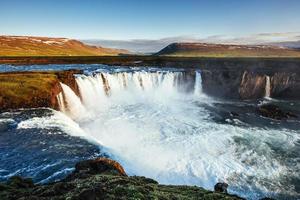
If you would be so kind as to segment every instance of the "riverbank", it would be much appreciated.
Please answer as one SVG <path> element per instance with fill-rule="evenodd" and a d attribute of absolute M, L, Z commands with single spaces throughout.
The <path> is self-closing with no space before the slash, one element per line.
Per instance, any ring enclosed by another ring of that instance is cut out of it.
<path fill-rule="evenodd" d="M 62 90 L 60 83 L 61 82 L 66 84 L 75 91 L 77 91 L 77 86 L 74 78 L 74 74 L 83 73 L 79 70 L 66 70 L 68 71 L 38 72 L 14 72 L 0 73 L 0 110 L 14 109 L 23 108 L 33 108 L 46 107 L 55 109 L 59 109 L 58 108 L 57 96 Z"/>

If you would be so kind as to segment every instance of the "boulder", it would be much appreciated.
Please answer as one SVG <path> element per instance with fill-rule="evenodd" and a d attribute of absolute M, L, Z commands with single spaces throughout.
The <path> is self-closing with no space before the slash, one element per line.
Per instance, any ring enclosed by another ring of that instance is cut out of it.
<path fill-rule="evenodd" d="M 102 173 L 118 175 L 123 176 L 127 176 L 124 169 L 123 168 L 119 163 L 113 160 L 106 158 L 102 157 L 100 158 L 92 159 L 79 162 L 75 165 L 75 171 L 72 173 L 75 174 L 90 174 L 88 175 L 95 174 L 104 174 Z"/>
<path fill-rule="evenodd" d="M 214 191 L 217 192 L 223 193 L 227 193 L 228 184 L 224 182 L 218 182 L 214 187 Z"/>
<path fill-rule="evenodd" d="M 297 118 L 297 115 L 296 115 L 291 112 L 286 112 L 280 109 L 279 106 L 278 106 L 271 104 L 266 104 L 258 107 L 258 113 L 263 116 L 269 118 L 279 120 L 287 119 L 292 118 Z"/>

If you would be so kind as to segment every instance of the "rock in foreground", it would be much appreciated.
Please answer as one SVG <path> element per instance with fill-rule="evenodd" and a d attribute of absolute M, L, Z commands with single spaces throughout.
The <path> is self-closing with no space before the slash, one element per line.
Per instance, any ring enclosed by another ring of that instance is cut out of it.
<path fill-rule="evenodd" d="M 126 175 L 124 170 L 120 164 L 109 159 L 103 158 L 96 158 L 98 159 L 79 162 L 76 166 L 75 171 L 62 181 L 45 185 L 33 185 L 29 179 L 23 179 L 19 177 L 13 177 L 5 184 L 0 184 L 0 200 L 35 199 L 48 200 L 52 199 L 63 200 L 67 199 L 74 200 L 122 199 L 185 199 L 189 200 L 194 199 L 243 199 L 241 197 L 206 190 L 200 187 L 192 186 L 182 186 L 160 185 L 154 180 L 148 178 L 135 176 L 130 177 Z"/>

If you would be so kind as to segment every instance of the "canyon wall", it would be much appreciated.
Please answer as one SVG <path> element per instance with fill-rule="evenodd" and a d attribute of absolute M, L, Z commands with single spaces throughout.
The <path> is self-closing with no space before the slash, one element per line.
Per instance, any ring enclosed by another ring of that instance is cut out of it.
<path fill-rule="evenodd" d="M 284 72 L 269 70 L 270 71 L 258 72 L 247 70 L 242 71 L 240 70 L 202 70 L 203 89 L 204 93 L 212 96 L 229 99 L 255 99 L 264 98 L 289 99 L 300 100 L 300 74 L 296 72 Z"/>
<path fill-rule="evenodd" d="M 204 59 L 194 60 L 194 65 L 202 69 L 203 91 L 209 95 L 223 98 L 246 99 L 255 99 L 267 97 L 282 99 L 293 99 L 300 100 L 300 59 L 281 59 L 277 58 L 267 59 L 242 59 L 244 58 L 228 59 L 224 58 L 222 59 Z"/>

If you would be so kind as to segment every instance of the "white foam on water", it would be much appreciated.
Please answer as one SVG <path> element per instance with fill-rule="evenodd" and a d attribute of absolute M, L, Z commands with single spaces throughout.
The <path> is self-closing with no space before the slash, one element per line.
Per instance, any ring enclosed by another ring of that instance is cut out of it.
<path fill-rule="evenodd" d="M 126 171 L 130 174 L 146 176 L 155 179 L 164 184 L 177 184 L 198 185 L 212 190 L 214 185 L 221 180 L 230 184 L 230 192 L 239 194 L 250 199 L 256 199 L 268 195 L 273 195 L 279 193 L 296 194 L 294 188 L 288 188 L 281 179 L 286 175 L 297 172 L 299 165 L 291 169 L 283 163 L 274 152 L 273 148 L 280 148 L 287 153 L 300 139 L 299 134 L 290 130 L 270 130 L 259 128 L 251 128 L 243 126 L 237 126 L 231 123 L 225 124 L 217 123 L 212 119 L 209 111 L 204 108 L 210 105 L 211 98 L 201 98 L 201 78 L 196 78 L 194 92 L 190 94 L 179 92 L 178 88 L 178 81 L 182 73 L 152 73 L 142 72 L 109 74 L 104 72 L 93 76 L 81 76 L 76 78 L 86 112 L 93 113 L 93 119 L 83 122 L 78 121 L 82 130 L 82 137 L 91 138 L 95 141 L 100 141 L 105 150 L 124 166 Z M 35 122 L 31 120 L 20 127 L 28 126 Z M 67 126 L 68 122 L 60 125 Z"/>
<path fill-rule="evenodd" d="M 80 126 L 79 124 L 74 121 L 66 115 L 64 113 L 52 110 L 53 114 L 49 116 L 39 117 L 35 117 L 22 121 L 17 125 L 17 129 L 30 129 L 35 128 L 52 130 L 55 128 L 61 129 L 63 132 L 69 135 L 77 137 L 81 137 L 93 143 L 101 144 L 101 140 L 96 140 L 88 135 L 86 133 Z M 59 132 L 55 133 L 56 132 L 52 132 L 47 134 L 60 134 Z"/>
<path fill-rule="evenodd" d="M 67 174 L 72 172 L 75 169 L 73 168 L 66 168 L 60 171 L 56 172 L 50 176 L 45 179 L 42 180 L 37 183 L 38 184 L 43 184 L 48 183 L 51 179 L 52 181 L 52 182 L 58 181 L 60 180 L 56 177 L 58 177 L 63 174 Z M 54 178 L 54 181 L 53 180 Z"/>
<path fill-rule="evenodd" d="M 16 121 L 14 119 L 10 118 L 2 118 L 1 120 L 0 118 L 0 123 L 13 123 Z"/>
<path fill-rule="evenodd" d="M 268 193 L 271 188 L 264 189 L 264 180 L 270 182 L 277 191 L 283 186 L 278 182 L 281 175 L 287 173 L 288 169 L 280 163 L 272 153 L 272 149 L 266 144 L 271 143 L 277 143 L 291 149 L 299 138 L 289 131 L 281 131 L 243 128 L 225 124 L 217 124 L 209 119 L 208 113 L 204 110 L 190 105 L 177 105 L 190 103 L 183 101 L 181 102 L 173 102 L 170 106 L 150 104 L 139 104 L 112 108 L 98 119 L 83 127 L 92 137 L 101 139 L 102 143 L 124 166 L 127 171 L 131 174 L 147 176 L 166 184 L 179 184 L 198 185 L 210 189 L 219 181 L 226 181 L 233 187 L 239 188 L 246 185 L 243 192 L 238 189 L 233 191 L 245 195 L 256 195 L 257 191 Z M 234 141 L 235 136 L 252 143 L 239 145 Z M 248 184 L 252 176 L 253 184 Z M 137 109 L 132 111 L 133 107 Z"/>

